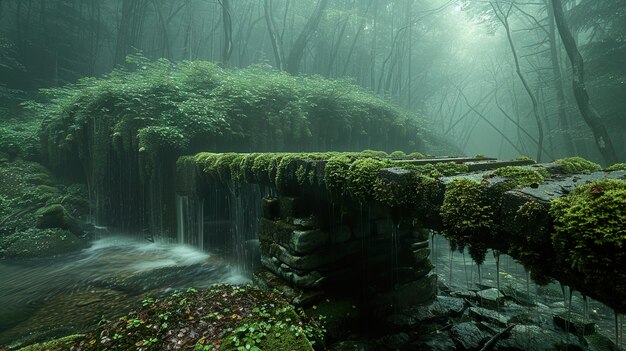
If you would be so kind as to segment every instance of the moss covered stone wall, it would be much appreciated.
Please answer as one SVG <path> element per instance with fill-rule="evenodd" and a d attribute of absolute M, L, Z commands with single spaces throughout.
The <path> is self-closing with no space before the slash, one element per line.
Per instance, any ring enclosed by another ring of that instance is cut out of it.
<path fill-rule="evenodd" d="M 222 152 L 315 151 L 321 150 L 354 151 L 370 148 L 443 153 L 458 153 L 457 149 L 427 129 L 419 117 L 408 113 L 346 81 L 331 81 L 316 77 L 295 77 L 261 67 L 252 67 L 242 70 L 226 70 L 208 62 L 184 62 L 175 64 L 165 60 L 149 61 L 138 56 L 129 59 L 132 70 L 116 70 L 102 78 L 83 79 L 74 85 L 45 91 L 48 101 L 30 106 L 44 119 L 41 135 L 44 161 L 60 174 L 83 174 L 95 204 L 98 223 L 128 230 L 147 230 L 172 234 L 174 223 L 172 212 L 175 206 L 172 180 L 177 156 L 207 150 Z"/>

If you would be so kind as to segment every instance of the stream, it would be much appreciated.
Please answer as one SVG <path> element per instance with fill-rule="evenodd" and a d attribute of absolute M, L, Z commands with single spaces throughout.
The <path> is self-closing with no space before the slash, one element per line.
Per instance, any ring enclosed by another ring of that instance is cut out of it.
<path fill-rule="evenodd" d="M 89 247 L 75 254 L 55 258 L 14 261 L 0 261 L 0 345 L 12 343 L 21 340 L 39 340 L 49 336 L 80 332 L 104 320 L 108 320 L 138 307 L 147 296 L 160 296 L 177 289 L 185 289 L 191 286 L 200 288 L 219 283 L 241 284 L 251 282 L 217 255 L 207 253 L 188 245 L 152 243 L 139 239 L 117 236 L 94 240 Z"/>

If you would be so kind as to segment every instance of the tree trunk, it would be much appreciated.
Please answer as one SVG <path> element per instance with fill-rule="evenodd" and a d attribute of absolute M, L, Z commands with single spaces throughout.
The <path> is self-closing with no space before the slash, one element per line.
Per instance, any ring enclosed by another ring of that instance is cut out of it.
<path fill-rule="evenodd" d="M 224 44 L 222 57 L 222 61 L 224 66 L 228 66 L 229 64 L 233 49 L 232 30 L 232 24 L 231 11 L 230 0 L 221 0 L 222 12 L 224 35 Z"/>
<path fill-rule="evenodd" d="M 567 154 L 572 155 L 575 153 L 573 142 L 571 137 L 569 124 L 566 112 L 566 101 L 563 84 L 563 80 L 558 52 L 555 24 L 551 6 L 547 3 L 546 4 L 548 9 L 549 25 L 549 38 L 550 44 L 551 62 L 553 71 L 554 85 L 556 95 L 559 126 L 563 134 L 563 141 Z"/>
<path fill-rule="evenodd" d="M 307 43 L 316 30 L 322 18 L 322 16 L 328 6 L 329 2 L 328 0 L 319 0 L 316 9 L 307 22 L 294 43 L 291 49 L 288 57 L 286 61 L 286 70 L 291 74 L 295 75 L 299 73 L 300 64 L 304 55 Z"/>
<path fill-rule="evenodd" d="M 264 13 L 267 26 L 271 41 L 277 68 L 282 71 L 285 70 L 284 55 L 281 38 L 278 36 L 272 13 L 272 0 L 264 0 Z"/>
<path fill-rule="evenodd" d="M 571 62 L 573 73 L 573 89 L 578 108 L 585 121 L 592 131 L 596 144 L 606 164 L 613 164 L 617 162 L 617 157 L 610 138 L 605 126 L 599 113 L 591 104 L 584 81 L 584 62 L 573 36 L 566 22 L 561 2 L 560 0 L 551 0 L 555 20 L 559 33 L 568 56 Z"/>

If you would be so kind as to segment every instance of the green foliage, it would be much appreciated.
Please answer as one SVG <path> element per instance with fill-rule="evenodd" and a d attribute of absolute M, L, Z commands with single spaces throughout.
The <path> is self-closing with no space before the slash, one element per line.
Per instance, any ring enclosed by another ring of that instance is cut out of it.
<path fill-rule="evenodd" d="M 52 256 L 78 250 L 84 248 L 84 242 L 67 230 L 58 228 L 40 229 L 34 228 L 30 228 L 24 231 L 19 231 L 7 236 L 0 237 L 0 257 L 11 258 L 24 258 Z"/>
<path fill-rule="evenodd" d="M 564 169 L 566 173 L 570 174 L 585 173 L 593 172 L 601 169 L 600 165 L 592 162 L 580 157 L 571 157 L 554 161 L 554 163 L 561 165 Z"/>
<path fill-rule="evenodd" d="M 605 171 L 626 171 L 626 163 L 617 163 L 613 165 L 606 168 Z"/>
<path fill-rule="evenodd" d="M 532 184 L 539 184 L 544 182 L 545 178 L 548 174 L 545 169 L 541 168 L 544 172 L 540 171 L 537 169 L 527 167 L 519 166 L 507 166 L 499 168 L 492 173 L 495 175 L 501 177 L 508 178 L 514 181 L 516 187 L 523 187 L 528 186 Z"/>
<path fill-rule="evenodd" d="M 490 233 L 490 229 L 493 224 L 492 214 L 493 210 L 481 184 L 473 180 L 465 178 L 457 178 L 447 184 L 443 204 L 440 210 L 445 229 L 444 234 L 447 238 L 455 243 L 460 250 L 468 245 L 475 248 L 470 251 L 474 260 L 480 265 L 484 260 L 484 236 Z"/>
<path fill-rule="evenodd" d="M 18 119 L 0 120 L 0 153 L 4 153 L 12 159 L 16 157 L 33 160 L 39 156 L 39 140 L 37 136 L 40 125 L 39 121 L 31 119 Z"/>
<path fill-rule="evenodd" d="M 626 182 L 622 180 L 600 180 L 579 186 L 567 196 L 554 200 L 551 205 L 550 212 L 554 219 L 556 231 L 552 238 L 555 249 L 565 262 L 573 269 L 593 275 L 597 274 L 612 276 L 618 271 L 623 275 L 623 266 L 626 262 L 626 189 Z"/>
<path fill-rule="evenodd" d="M 86 78 L 73 85 L 43 91 L 49 99 L 44 103 L 31 102 L 27 105 L 44 119 L 43 130 L 46 157 L 55 162 L 59 153 L 77 152 L 92 165 L 92 177 L 100 177 L 105 170 L 111 146 L 120 145 L 126 153 L 143 151 L 156 160 L 163 151 L 181 154 L 198 145 L 205 145 L 216 140 L 235 149 L 276 150 L 324 139 L 326 144 L 347 147 L 346 142 L 366 138 L 380 144 L 416 146 L 415 136 L 423 134 L 418 122 L 402 110 L 346 81 L 331 81 L 315 77 L 297 77 L 255 66 L 240 70 L 225 70 L 210 62 L 183 62 L 175 64 L 166 60 L 150 61 L 137 56 L 128 58 L 135 70 L 117 69 L 101 78 Z"/>
<path fill-rule="evenodd" d="M 68 349 L 88 351 L 119 350 L 163 350 L 175 343 L 180 350 L 207 351 L 224 350 L 228 351 L 277 350 L 313 351 L 311 344 L 314 340 L 323 340 L 324 329 L 317 320 L 308 318 L 303 314 L 297 314 L 294 309 L 276 294 L 272 292 L 267 292 L 251 286 L 238 286 L 218 285 L 206 290 L 188 289 L 184 292 L 178 291 L 163 299 L 147 298 L 140 309 L 107 323 L 64 345 Z"/>

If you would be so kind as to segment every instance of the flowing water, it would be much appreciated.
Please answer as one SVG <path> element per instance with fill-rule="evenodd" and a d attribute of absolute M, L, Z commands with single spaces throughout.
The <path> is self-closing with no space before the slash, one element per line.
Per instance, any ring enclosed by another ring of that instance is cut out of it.
<path fill-rule="evenodd" d="M 158 296 L 172 290 L 194 287 L 205 287 L 218 283 L 248 283 L 248 279 L 238 273 L 236 269 L 218 256 L 187 245 L 146 242 L 140 239 L 119 236 L 103 238 L 92 242 L 91 246 L 75 254 L 58 258 L 29 260 L 16 262 L 0 261 L 0 346 L 24 337 L 37 339 L 50 335 L 79 331 L 103 319 L 109 319 L 137 307 L 146 296 Z"/>
<path fill-rule="evenodd" d="M 494 255 L 490 254 L 486 255 L 485 262 L 479 267 L 465 258 L 467 251 L 462 253 L 450 251 L 450 246 L 448 241 L 440 235 L 431 235 L 432 260 L 437 272 L 439 281 L 453 290 L 465 291 L 470 290 L 476 291 L 488 288 L 497 288 L 508 296 L 514 296 L 514 300 L 521 304 L 527 305 L 528 310 L 536 320 L 551 324 L 553 315 L 558 313 L 566 316 L 577 315 L 583 320 L 595 323 L 599 328 L 602 334 L 614 340 L 618 340 L 623 347 L 623 331 L 625 327 L 623 319 L 614 314 L 612 309 L 567 287 L 561 287 L 559 283 L 554 282 L 545 286 L 538 286 L 529 278 L 530 274 L 510 256 L 500 253 Z M 498 306 L 505 315 L 511 311 L 510 307 Z"/>

